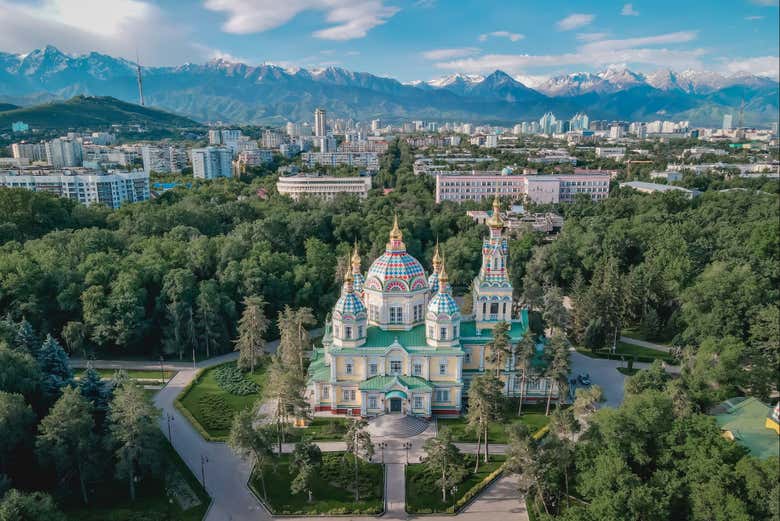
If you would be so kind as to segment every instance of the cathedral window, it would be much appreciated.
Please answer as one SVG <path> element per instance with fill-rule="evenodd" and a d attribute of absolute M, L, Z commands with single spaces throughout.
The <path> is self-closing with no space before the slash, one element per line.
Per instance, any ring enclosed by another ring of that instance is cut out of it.
<path fill-rule="evenodd" d="M 379 306 L 375 304 L 370 304 L 369 307 L 370 319 L 375 322 L 380 322 Z"/>
<path fill-rule="evenodd" d="M 413 364 L 413 376 L 418 376 L 418 377 L 422 376 L 422 363 L 416 360 Z"/>
<path fill-rule="evenodd" d="M 369 364 L 369 374 L 370 376 L 374 376 L 376 375 L 378 371 L 378 367 L 376 362 L 374 361 Z"/>
<path fill-rule="evenodd" d="M 329 399 L 329 387 L 327 386 L 323 386 L 322 389 L 322 399 Z"/>
<path fill-rule="evenodd" d="M 448 365 L 446 359 L 442 359 L 439 363 L 439 375 L 442 376 L 446 376 L 447 374 Z"/>
<path fill-rule="evenodd" d="M 368 400 L 368 408 L 371 409 L 376 409 L 378 408 L 378 404 L 377 399 L 375 396 L 371 396 Z"/>
<path fill-rule="evenodd" d="M 390 324 L 400 324 L 403 322 L 402 315 L 402 307 L 398 306 L 390 306 Z"/>
<path fill-rule="evenodd" d="M 345 373 L 348 375 L 352 375 L 353 373 L 353 364 L 351 360 L 349 361 L 347 361 L 345 365 Z"/>
<path fill-rule="evenodd" d="M 503 304 L 502 314 L 503 312 L 504 316 L 506 316 L 507 310 L 507 305 L 505 301 Z"/>
<path fill-rule="evenodd" d="M 454 339 L 458 337 L 458 326 L 456 325 L 454 326 L 453 327 L 453 337 Z"/>
<path fill-rule="evenodd" d="M 499 306 L 497 302 L 494 302 L 490 304 L 490 313 L 493 314 L 497 314 L 499 311 Z"/>
<path fill-rule="evenodd" d="M 440 330 L 440 340 L 446 340 L 447 334 L 447 328 L 445 327 L 441 327 Z"/>
<path fill-rule="evenodd" d="M 413 408 L 416 409 L 422 409 L 423 407 L 423 397 L 415 394 L 414 399 L 414 403 Z"/>
<path fill-rule="evenodd" d="M 486 302 L 483 302 L 482 311 L 483 315 L 485 315 L 487 313 L 486 306 L 487 305 Z"/>
<path fill-rule="evenodd" d="M 345 326 L 345 338 L 347 339 L 351 339 L 352 337 L 352 330 L 351 326 Z"/>
<path fill-rule="evenodd" d="M 413 310 L 414 322 L 417 322 L 423 319 L 423 305 L 421 304 L 415 304 Z"/>
<path fill-rule="evenodd" d="M 390 372 L 395 375 L 400 374 L 402 370 L 402 362 L 399 360 L 392 360 L 390 363 Z"/>
<path fill-rule="evenodd" d="M 465 350 L 467 351 L 464 351 L 464 360 L 466 364 L 470 364 L 471 360 L 471 353 L 469 350 Z"/>
<path fill-rule="evenodd" d="M 439 389 L 435 391 L 435 401 L 440 402 L 449 402 L 449 390 L 445 389 Z"/>
<path fill-rule="evenodd" d="M 351 402 L 355 401 L 355 390 L 350 390 L 346 389 L 344 390 L 343 391 L 343 400 Z"/>
<path fill-rule="evenodd" d="M 364 326 L 360 325 L 358 327 L 358 338 L 362 338 L 364 335 L 363 327 Z"/>

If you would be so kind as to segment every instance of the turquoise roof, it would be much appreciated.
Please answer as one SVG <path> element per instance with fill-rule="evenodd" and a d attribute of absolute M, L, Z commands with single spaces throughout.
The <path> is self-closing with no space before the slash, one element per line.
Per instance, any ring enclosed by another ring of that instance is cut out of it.
<path fill-rule="evenodd" d="M 308 368 L 308 373 L 309 381 L 320 382 L 327 382 L 330 378 L 330 368 L 325 363 L 325 358 L 322 349 L 315 349 Z"/>
<path fill-rule="evenodd" d="M 360 383 L 359 389 L 367 391 L 382 391 L 396 384 L 396 383 L 409 390 L 423 390 L 428 391 L 432 390 L 432 386 L 427 381 L 422 378 L 413 376 L 393 375 L 386 375 L 384 376 L 375 376 Z"/>
<path fill-rule="evenodd" d="M 393 390 L 386 393 L 386 398 L 398 398 L 407 399 L 408 397 L 406 393 L 400 390 Z"/>
<path fill-rule="evenodd" d="M 386 348 L 396 340 L 404 347 L 422 346 L 426 346 L 425 330 L 424 325 L 418 325 L 408 331 L 398 330 L 383 330 L 377 326 L 369 326 L 367 329 L 367 336 L 366 341 L 363 347 L 379 347 Z"/>

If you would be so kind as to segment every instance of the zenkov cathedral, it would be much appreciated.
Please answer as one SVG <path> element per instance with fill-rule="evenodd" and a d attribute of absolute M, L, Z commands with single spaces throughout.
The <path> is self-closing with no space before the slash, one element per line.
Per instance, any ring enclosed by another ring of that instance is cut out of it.
<path fill-rule="evenodd" d="M 356 248 L 351 259 L 351 270 L 347 270 L 341 295 L 333 308 L 330 321 L 326 325 L 321 348 L 315 349 L 309 371 L 307 394 L 312 410 L 367 417 L 388 413 L 397 413 L 429 418 L 435 415 L 450 416 L 460 415 L 471 377 L 495 368 L 486 359 L 486 344 L 492 340 L 492 327 L 501 320 L 511 325 L 509 333 L 513 346 L 526 334 L 528 327 L 527 309 L 515 317 L 512 313 L 512 287 L 508 275 L 508 245 L 503 233 L 504 226 L 496 198 L 491 217 L 487 222 L 489 233 L 482 246 L 482 266 L 472 286 L 473 315 L 463 316 L 452 294 L 445 266 L 437 245 L 431 275 L 427 277 L 421 263 L 407 252 L 396 217 L 384 254 L 375 260 L 364 277 L 361 271 L 361 261 Z M 521 378 L 512 354 L 500 371 L 505 393 L 512 396 L 519 395 Z M 550 381 L 533 374 L 526 382 L 526 400 L 535 401 L 546 398 Z M 542 361 L 538 355 L 531 364 L 537 366 Z"/>

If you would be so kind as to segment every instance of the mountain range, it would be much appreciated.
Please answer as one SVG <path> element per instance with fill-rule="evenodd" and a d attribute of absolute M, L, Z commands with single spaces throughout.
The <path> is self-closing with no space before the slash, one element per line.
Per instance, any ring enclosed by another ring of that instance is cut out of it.
<path fill-rule="evenodd" d="M 280 124 L 287 121 L 310 121 L 315 107 L 326 107 L 330 116 L 366 120 L 376 118 L 394 122 L 402 119 L 455 120 L 507 124 L 536 119 L 549 110 L 563 119 L 584 111 L 593 119 L 647 120 L 662 119 L 690 120 L 694 125 L 719 125 L 724 113 L 736 113 L 744 100 L 744 124 L 760 127 L 778 119 L 778 81 L 749 74 L 726 76 L 713 72 L 659 70 L 649 75 L 614 67 L 598 73 L 583 72 L 554 77 L 531 85 L 498 70 L 487 76 L 457 74 L 431 81 L 405 83 L 389 78 L 333 67 L 313 70 L 286 68 L 269 64 L 254 66 L 218 59 L 202 64 L 142 68 L 146 104 L 201 121 L 262 124 Z M 109 96 L 131 102 L 137 102 L 136 63 L 95 52 L 72 57 L 51 46 L 21 55 L 0 52 L 0 102 L 25 105 L 69 98 L 76 95 Z"/>

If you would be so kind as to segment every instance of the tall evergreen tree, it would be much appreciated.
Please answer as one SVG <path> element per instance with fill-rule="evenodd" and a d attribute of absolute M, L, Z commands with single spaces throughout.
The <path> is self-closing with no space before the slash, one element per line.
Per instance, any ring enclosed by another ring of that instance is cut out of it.
<path fill-rule="evenodd" d="M 264 313 L 266 303 L 262 297 L 245 297 L 244 302 L 244 309 L 238 325 L 238 337 L 235 350 L 239 352 L 238 366 L 244 370 L 249 369 L 254 373 L 256 362 L 265 352 L 266 343 L 264 336 L 270 324 Z"/>
<path fill-rule="evenodd" d="M 59 396 L 63 387 L 73 384 L 73 374 L 69 364 L 68 356 L 58 341 L 48 334 L 38 353 L 37 360 L 42 374 L 41 387 L 42 394 L 50 402 L 55 401 Z"/>
<path fill-rule="evenodd" d="M 442 502 L 446 502 L 447 496 L 447 491 L 462 481 L 466 471 L 463 467 L 462 462 L 462 457 L 459 450 L 452 441 L 452 436 L 451 431 L 445 427 L 439 430 L 436 436 L 427 440 L 424 444 L 423 448 L 426 453 L 425 464 L 435 471 L 437 476 L 436 483 L 440 488 L 442 495 Z"/>
<path fill-rule="evenodd" d="M 15 453 L 30 437 L 36 418 L 32 410 L 21 394 L 13 394 L 0 391 L 0 475 L 8 474 L 8 468 Z"/>
<path fill-rule="evenodd" d="M 227 443 L 234 453 L 242 457 L 252 456 L 251 457 L 260 477 L 264 499 L 267 499 L 267 495 L 265 479 L 265 469 L 274 459 L 273 447 L 274 443 L 272 435 L 267 426 L 256 426 L 256 414 L 251 409 L 244 409 L 234 416 Z"/>
<path fill-rule="evenodd" d="M 25 351 L 33 356 L 36 356 L 41 344 L 40 340 L 37 335 L 32 326 L 24 317 L 18 326 L 14 342 L 15 349 Z"/>
<path fill-rule="evenodd" d="M 531 363 L 536 352 L 536 347 L 534 339 L 530 331 L 527 331 L 523 338 L 515 345 L 515 354 L 518 366 L 521 372 L 520 397 L 519 395 L 518 415 L 522 414 L 522 408 L 526 393 L 527 384 Z"/>
<path fill-rule="evenodd" d="M 345 454 L 351 454 L 354 461 L 354 484 L 355 502 L 360 501 L 359 490 L 359 460 L 362 458 L 370 459 L 374 453 L 374 449 L 370 434 L 366 429 L 368 423 L 363 420 L 357 419 L 350 422 L 347 431 L 344 435 L 343 439 L 346 444 L 346 450 Z"/>
<path fill-rule="evenodd" d="M 511 340 L 509 334 L 510 325 L 504 321 L 500 321 L 495 324 L 492 331 L 493 339 L 485 345 L 487 351 L 489 361 L 495 365 L 496 376 L 498 377 L 503 367 L 503 362 L 512 352 Z"/>

